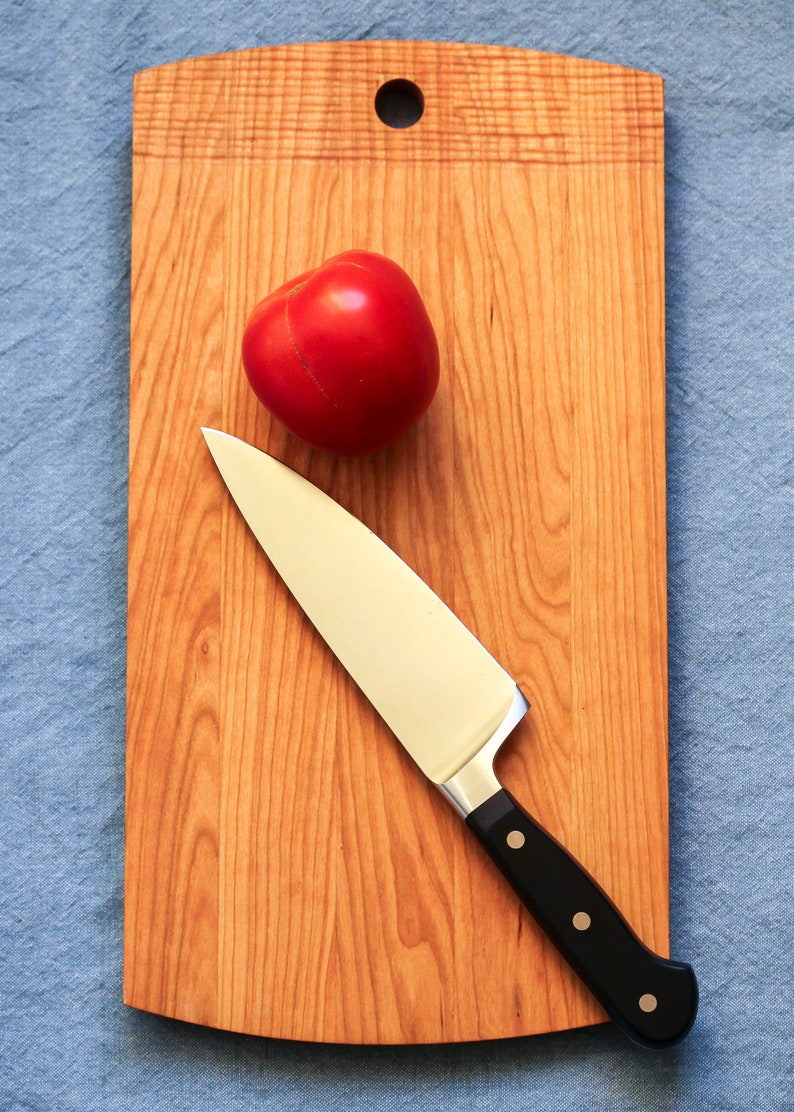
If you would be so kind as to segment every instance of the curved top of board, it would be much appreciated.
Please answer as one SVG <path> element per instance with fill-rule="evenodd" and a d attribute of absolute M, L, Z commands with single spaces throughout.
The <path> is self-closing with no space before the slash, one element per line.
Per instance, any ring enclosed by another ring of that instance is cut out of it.
<path fill-rule="evenodd" d="M 663 141 L 661 76 L 602 62 L 516 48 L 469 44 L 401 41 L 363 41 L 281 45 L 199 57 L 144 70 L 135 76 L 136 119 L 134 153 L 162 157 L 255 159 L 282 158 L 515 162 L 545 164 L 660 163 Z M 374 110 L 374 95 L 387 80 L 405 79 L 418 86 L 424 99 L 424 112 L 414 127 L 394 128 L 383 124 Z"/>

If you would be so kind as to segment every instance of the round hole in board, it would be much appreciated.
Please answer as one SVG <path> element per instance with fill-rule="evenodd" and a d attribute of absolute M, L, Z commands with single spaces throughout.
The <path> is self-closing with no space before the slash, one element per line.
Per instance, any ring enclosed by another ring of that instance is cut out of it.
<path fill-rule="evenodd" d="M 381 121 L 389 127 L 397 129 L 411 127 L 420 119 L 424 111 L 424 97 L 419 87 L 409 80 L 400 78 L 387 81 L 378 89 L 375 99 L 375 110 Z"/>

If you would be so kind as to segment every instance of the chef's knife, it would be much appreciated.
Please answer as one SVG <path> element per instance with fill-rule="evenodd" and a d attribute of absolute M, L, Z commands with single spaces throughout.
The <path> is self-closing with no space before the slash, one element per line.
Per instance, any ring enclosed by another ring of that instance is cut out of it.
<path fill-rule="evenodd" d="M 203 434 L 227 487 L 253 533 L 316 628 L 422 770 L 462 816 L 547 935 L 618 1026 L 633 1041 L 647 1047 L 672 1046 L 687 1034 L 695 1018 L 698 988 L 691 966 L 654 955 L 640 940 L 601 888 L 561 845 L 521 808 L 495 777 L 492 764 L 497 749 L 528 710 L 528 703 L 510 676 L 422 580 L 368 528 L 310 482 L 280 462 L 228 433 L 205 428 Z"/>

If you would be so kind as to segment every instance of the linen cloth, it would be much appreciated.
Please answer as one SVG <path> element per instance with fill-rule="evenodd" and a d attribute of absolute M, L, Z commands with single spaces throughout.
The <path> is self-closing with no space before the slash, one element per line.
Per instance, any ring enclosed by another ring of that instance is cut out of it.
<path fill-rule="evenodd" d="M 292 0 L 288 6 L 237 0 L 0 1 L 0 953 L 0 1108 L 4 1110 L 385 1109 L 682 1110 L 781 1110 L 794 1108 L 792 685 L 792 74 L 794 70 L 792 6 L 784 0 L 667 0 L 436 4 L 386 0 Z M 661 73 L 666 81 L 666 200 L 672 953 L 696 966 L 702 992 L 698 1024 L 683 1045 L 662 1054 L 634 1049 L 609 1026 L 507 1042 L 410 1048 L 358 1048 L 298 1044 L 215 1032 L 129 1010 L 121 1004 L 123 846 L 131 98 L 134 71 L 182 58 L 231 49 L 328 39 L 413 38 L 495 43 L 592 58 Z"/>

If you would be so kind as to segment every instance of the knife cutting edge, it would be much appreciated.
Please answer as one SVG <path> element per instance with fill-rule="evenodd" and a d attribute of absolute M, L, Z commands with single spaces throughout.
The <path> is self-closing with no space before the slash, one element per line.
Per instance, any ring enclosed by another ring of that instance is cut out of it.
<path fill-rule="evenodd" d="M 544 830 L 499 783 L 492 766 L 497 749 L 530 708 L 515 682 L 429 587 L 371 530 L 313 484 L 276 459 L 228 433 L 204 427 L 203 434 L 224 481 L 254 535 L 315 627 L 424 773 L 459 812 L 545 933 L 623 1033 L 641 1046 L 660 1048 L 677 1044 L 691 1029 L 697 1009 L 697 983 L 691 966 L 656 955 L 644 945 L 599 885 L 554 837 Z"/>

